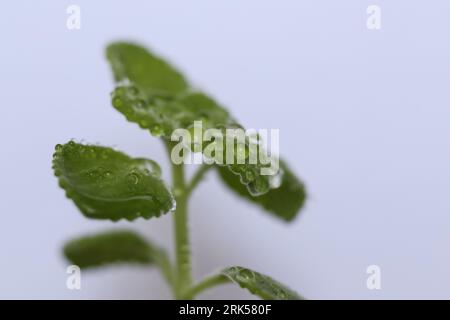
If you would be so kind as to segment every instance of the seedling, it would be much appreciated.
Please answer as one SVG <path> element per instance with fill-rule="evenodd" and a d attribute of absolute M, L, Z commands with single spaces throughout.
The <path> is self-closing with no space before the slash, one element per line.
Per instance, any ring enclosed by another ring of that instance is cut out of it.
<path fill-rule="evenodd" d="M 82 144 L 72 141 L 56 145 L 53 157 L 53 169 L 61 187 L 86 218 L 117 221 L 123 219 L 132 221 L 138 218 L 151 219 L 169 213 L 174 216 L 175 258 L 173 263 L 165 250 L 130 230 L 114 230 L 95 235 L 90 235 L 69 241 L 64 247 L 64 254 L 68 261 L 84 270 L 111 264 L 126 263 L 148 265 L 159 269 L 177 299 L 192 299 L 205 290 L 224 283 L 234 283 L 264 299 L 301 299 L 296 292 L 267 276 L 244 267 L 231 266 L 198 282 L 193 281 L 191 273 L 191 256 L 188 232 L 188 203 L 193 191 L 209 170 L 216 170 L 226 186 L 238 195 L 263 208 L 275 217 L 288 222 L 293 220 L 303 206 L 306 197 L 304 187 L 283 161 L 279 160 L 280 168 L 275 175 L 264 175 L 262 168 L 268 166 L 266 161 L 239 163 L 232 162 L 222 163 L 215 160 L 231 151 L 227 144 L 221 144 L 188 181 L 185 176 L 185 164 L 171 161 L 172 177 L 171 189 L 161 178 L 161 168 L 152 159 L 134 158 L 113 149 L 96 145 Z M 120 42 L 107 46 L 106 55 L 111 65 L 116 87 L 112 93 L 112 105 L 130 121 L 135 123 L 161 140 L 166 145 L 169 158 L 181 141 L 174 141 L 173 133 L 180 128 L 192 133 L 194 122 L 202 121 L 202 130 L 215 129 L 222 133 L 231 128 L 242 128 L 226 110 L 205 94 L 191 87 L 183 75 L 163 60 L 144 48 L 135 44 Z M 241 155 L 246 159 L 255 142 L 246 138 L 244 148 L 236 149 L 232 160 Z M 196 147 L 192 141 L 184 142 L 181 153 L 196 152 Z M 206 151 L 211 148 L 199 148 Z"/>

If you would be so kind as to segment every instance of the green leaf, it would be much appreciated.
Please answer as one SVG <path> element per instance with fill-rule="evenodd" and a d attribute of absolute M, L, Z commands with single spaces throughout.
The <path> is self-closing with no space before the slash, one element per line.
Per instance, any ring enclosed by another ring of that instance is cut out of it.
<path fill-rule="evenodd" d="M 202 133 L 208 129 L 218 129 L 224 132 L 228 129 L 242 128 L 230 115 L 227 110 L 205 94 L 193 91 L 179 73 L 160 58 L 150 53 L 145 49 L 134 44 L 116 43 L 107 47 L 107 56 L 111 63 L 115 78 L 119 85 L 112 93 L 112 105 L 130 121 L 136 123 L 142 128 L 150 130 L 151 134 L 169 140 L 176 129 L 184 129 L 194 132 L 194 121 L 202 121 Z M 233 172 L 252 195 L 260 195 L 269 191 L 273 186 L 271 182 L 274 178 L 261 174 L 261 168 L 265 166 L 261 163 L 251 164 L 247 162 L 243 163 L 231 165 L 225 165 Z M 246 143 L 249 150 L 251 142 L 249 138 Z M 174 81 L 174 87 L 169 86 L 170 81 Z M 157 68 L 153 65 L 161 65 L 165 67 Z M 223 152 L 228 151 L 224 145 Z"/>
<path fill-rule="evenodd" d="M 112 92 L 112 103 L 114 107 L 126 117 L 128 121 L 136 123 L 143 129 L 149 129 L 152 134 L 156 136 L 162 136 L 169 140 L 174 130 L 181 128 L 187 129 L 193 126 L 194 121 L 202 121 L 204 129 L 228 126 L 235 123 L 230 117 L 227 111 L 210 98 L 199 92 L 185 92 L 178 95 L 172 100 L 161 98 L 149 98 L 146 93 L 133 86 L 119 86 Z"/>
<path fill-rule="evenodd" d="M 116 231 L 110 231 L 99 234 L 86 236 L 77 238 L 70 241 L 64 246 L 63 251 L 67 260 L 83 269 L 97 267 L 109 264 L 122 263 L 127 263 L 150 264 L 155 262 L 154 254 L 160 252 L 156 249 L 139 235 L 131 231 L 123 230 Z"/>
<path fill-rule="evenodd" d="M 142 129 L 149 129 L 152 134 L 156 136 L 161 136 L 169 140 L 173 132 L 178 129 L 184 129 L 188 130 L 193 134 L 195 129 L 194 124 L 195 121 L 202 121 L 201 135 L 208 129 L 218 129 L 222 131 L 225 137 L 226 129 L 244 129 L 232 119 L 226 110 L 209 97 L 199 92 L 188 92 L 178 95 L 176 99 L 172 100 L 157 99 L 146 99 L 146 95 L 135 87 L 131 86 L 126 87 L 122 86 L 115 89 L 112 95 L 112 103 L 115 108 L 126 116 L 127 120 L 138 124 Z M 268 191 L 271 187 L 271 177 L 263 175 L 261 173 L 262 164 L 252 164 L 248 163 L 240 164 L 225 165 L 235 174 L 239 176 L 239 181 L 253 194 L 259 195 Z M 225 142 L 222 152 L 226 153 Z M 234 157 L 237 158 L 238 150 L 236 150 Z M 249 147 L 247 145 L 247 150 L 242 152 L 247 152 Z M 247 140 L 247 143 L 254 143 Z"/>
<path fill-rule="evenodd" d="M 73 200 L 76 205 L 86 217 L 97 219 L 109 219 L 115 221 L 122 219 L 133 220 L 139 217 L 147 219 L 165 214 L 173 209 L 175 204 L 173 196 L 160 177 L 161 172 L 159 167 L 154 161 L 140 158 L 131 158 L 125 154 L 106 147 L 79 144 L 71 141 L 66 144 L 56 146 L 53 158 L 53 165 L 54 173 L 58 177 L 60 186 L 66 191 L 67 197 Z"/>
<path fill-rule="evenodd" d="M 144 48 L 135 44 L 122 42 L 117 42 L 108 46 L 106 50 L 106 55 L 111 65 L 116 82 L 131 82 L 140 89 L 146 93 L 149 97 L 156 96 L 170 96 L 184 91 L 188 86 L 186 81 L 181 74 L 162 59 L 156 56 Z"/>
<path fill-rule="evenodd" d="M 225 268 L 221 273 L 233 282 L 237 284 L 242 288 L 249 290 L 252 294 L 256 295 L 265 300 L 297 300 L 304 299 L 295 292 L 284 285 L 276 281 L 270 277 L 246 268 L 238 266 Z"/>
<path fill-rule="evenodd" d="M 243 186 L 238 177 L 225 167 L 219 167 L 218 170 L 220 176 L 225 184 L 238 195 L 262 207 L 277 217 L 286 221 L 292 221 L 297 215 L 304 205 L 306 198 L 306 192 L 303 183 L 297 178 L 283 161 L 280 161 L 280 167 L 283 173 L 282 174 L 281 183 L 279 187 L 271 190 L 264 194 L 259 196 L 254 196 Z"/>

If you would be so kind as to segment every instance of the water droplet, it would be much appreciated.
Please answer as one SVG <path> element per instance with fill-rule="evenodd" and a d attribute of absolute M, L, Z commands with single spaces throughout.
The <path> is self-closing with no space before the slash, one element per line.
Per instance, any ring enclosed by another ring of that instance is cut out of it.
<path fill-rule="evenodd" d="M 90 214 L 91 215 L 95 213 L 96 211 L 95 209 L 89 206 L 85 205 L 82 206 L 83 211 L 87 214 Z"/>
<path fill-rule="evenodd" d="M 176 199 L 172 199 L 171 202 L 171 207 L 169 211 L 172 212 L 176 211 L 177 205 L 176 201 L 174 200 Z"/>
<path fill-rule="evenodd" d="M 284 300 L 285 300 L 287 296 L 285 292 L 282 290 L 278 290 L 280 291 L 276 292 L 276 295 L 277 299 Z"/>
<path fill-rule="evenodd" d="M 270 190 L 269 179 L 267 176 L 258 176 L 254 181 L 250 182 L 247 186 L 249 192 L 254 196 L 258 196 L 262 195 L 266 193 Z"/>
<path fill-rule="evenodd" d="M 150 130 L 152 134 L 152 135 L 156 136 L 160 136 L 163 135 L 164 132 L 161 126 L 157 125 L 155 125 L 151 127 Z"/>
<path fill-rule="evenodd" d="M 124 93 L 124 89 L 123 87 L 119 87 L 113 92 L 117 95 L 123 95 Z"/>
<path fill-rule="evenodd" d="M 159 165 L 154 161 L 149 159 L 136 159 L 136 160 L 138 163 L 138 167 L 143 170 L 147 173 L 149 173 L 157 177 L 160 177 L 161 175 L 161 169 Z"/>
<path fill-rule="evenodd" d="M 249 170 L 250 171 L 246 171 L 245 176 L 246 180 L 249 181 L 253 181 L 255 178 L 255 176 L 253 172 Z"/>
<path fill-rule="evenodd" d="M 119 108 L 123 106 L 123 102 L 121 98 L 116 96 L 116 97 L 113 98 L 112 103 L 114 107 Z"/>
<path fill-rule="evenodd" d="M 88 151 L 88 156 L 93 159 L 96 158 L 97 155 L 96 154 L 95 150 L 93 148 L 89 148 Z"/>
<path fill-rule="evenodd" d="M 142 121 L 139 121 L 139 125 L 143 128 L 148 128 L 149 124 L 148 125 L 148 121 L 144 120 L 140 120 Z"/>
<path fill-rule="evenodd" d="M 140 179 L 138 174 L 134 172 L 131 173 L 127 175 L 127 180 L 130 184 L 135 185 L 137 185 L 139 183 L 139 179 Z"/>
<path fill-rule="evenodd" d="M 132 86 L 132 87 L 129 88 L 129 91 L 131 95 L 136 95 L 140 92 L 139 91 L 137 87 Z"/>
<path fill-rule="evenodd" d="M 90 170 L 87 172 L 87 176 L 90 178 L 94 178 L 99 175 L 98 174 L 98 173 L 96 169 L 91 169 L 93 170 Z"/>
<path fill-rule="evenodd" d="M 139 109 L 144 109 L 145 107 L 145 102 L 142 100 L 140 99 L 136 101 L 135 104 L 136 108 Z"/>
<path fill-rule="evenodd" d="M 232 267 L 230 267 L 229 270 L 231 273 L 235 273 L 239 271 L 239 268 L 234 266 Z"/>
<path fill-rule="evenodd" d="M 244 269 L 240 271 L 240 272 L 237 276 L 237 277 L 240 281 L 247 282 L 254 280 L 255 275 L 254 274 L 253 272 L 247 269 Z"/>

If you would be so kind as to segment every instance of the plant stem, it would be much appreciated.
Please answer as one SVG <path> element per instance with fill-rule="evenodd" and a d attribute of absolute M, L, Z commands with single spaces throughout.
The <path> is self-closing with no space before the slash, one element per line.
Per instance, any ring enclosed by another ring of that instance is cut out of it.
<path fill-rule="evenodd" d="M 176 260 L 173 286 L 174 286 L 175 297 L 178 299 L 189 299 L 189 296 L 185 296 L 184 292 L 190 288 L 192 282 L 191 269 L 191 263 L 189 238 L 188 229 L 188 211 L 187 213 L 188 196 L 185 181 L 184 164 L 175 164 L 170 160 L 172 167 L 173 191 L 176 202 L 176 209 L 174 213 L 175 249 L 175 254 Z M 170 159 L 171 144 L 167 143 L 167 148 Z"/>
<path fill-rule="evenodd" d="M 155 262 L 163 276 L 173 289 L 174 287 L 173 270 L 169 258 L 166 253 L 167 252 L 159 248 L 153 248 L 152 253 L 155 259 Z"/>
<path fill-rule="evenodd" d="M 198 184 L 203 178 L 206 172 L 212 167 L 211 165 L 203 164 L 194 174 L 186 189 L 187 194 L 190 195 L 192 191 L 196 188 Z"/>
<path fill-rule="evenodd" d="M 214 287 L 218 285 L 230 282 L 228 278 L 223 275 L 219 274 L 211 276 L 210 276 L 202 280 L 195 285 L 191 287 L 187 293 L 186 294 L 192 298 L 193 298 L 198 294 L 202 292 L 207 289 Z"/>
<path fill-rule="evenodd" d="M 184 164 L 174 164 L 171 159 L 171 152 L 173 145 L 171 142 L 166 142 L 166 146 L 172 168 L 173 192 L 176 202 L 176 209 L 174 213 L 175 253 L 176 260 L 173 275 L 165 273 L 166 278 L 171 285 L 176 299 L 192 299 L 199 293 L 209 288 L 230 281 L 224 276 L 219 274 L 206 278 L 195 285 L 192 284 L 191 263 L 191 255 L 188 228 L 188 200 L 191 193 L 202 179 L 207 171 L 212 167 L 209 165 L 201 165 L 187 186 L 185 179 Z M 167 266 L 164 260 L 164 266 Z"/>

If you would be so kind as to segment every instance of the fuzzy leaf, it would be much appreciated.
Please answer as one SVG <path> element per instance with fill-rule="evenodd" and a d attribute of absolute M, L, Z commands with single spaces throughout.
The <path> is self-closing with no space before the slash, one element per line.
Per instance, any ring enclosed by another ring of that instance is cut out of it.
<path fill-rule="evenodd" d="M 83 269 L 118 263 L 127 263 L 150 264 L 155 262 L 154 253 L 159 254 L 159 249 L 155 249 L 145 240 L 139 235 L 131 231 L 121 230 L 110 231 L 99 234 L 86 236 L 77 238 L 70 241 L 64 246 L 63 251 L 67 260 Z"/>
<path fill-rule="evenodd" d="M 53 166 L 55 174 L 58 178 L 60 186 L 66 191 L 67 197 L 72 199 L 77 206 L 86 217 L 97 219 L 109 219 L 115 221 L 122 219 L 133 220 L 139 217 L 147 219 L 157 217 L 170 211 L 174 206 L 174 198 L 160 177 L 160 168 L 154 161 L 140 158 L 131 158 L 125 154 L 106 147 L 79 144 L 71 141 L 66 144 L 56 146 L 53 158 Z"/>
<path fill-rule="evenodd" d="M 279 187 L 271 190 L 264 194 L 259 196 L 254 196 L 249 193 L 247 189 L 243 186 L 238 177 L 225 167 L 218 167 L 219 174 L 224 184 L 237 194 L 251 202 L 261 206 L 271 213 L 275 216 L 286 221 L 292 221 L 297 215 L 304 205 L 306 198 L 306 192 L 303 184 L 292 172 L 284 162 L 280 161 L 280 167 L 283 171 L 281 183 Z"/>
<path fill-rule="evenodd" d="M 297 300 L 304 299 L 295 292 L 282 284 L 276 281 L 270 277 L 249 269 L 237 266 L 225 268 L 221 273 L 230 280 L 235 283 L 251 292 L 252 294 L 256 295 L 265 300 Z"/>

